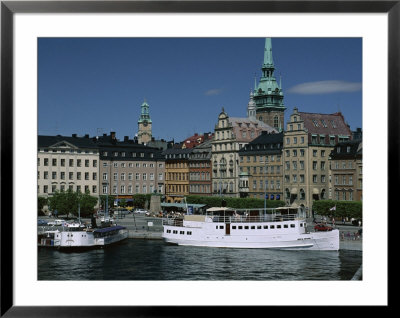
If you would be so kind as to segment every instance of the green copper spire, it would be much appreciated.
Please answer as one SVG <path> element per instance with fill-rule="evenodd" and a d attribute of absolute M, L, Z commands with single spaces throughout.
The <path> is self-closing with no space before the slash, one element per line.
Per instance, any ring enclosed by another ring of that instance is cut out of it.
<path fill-rule="evenodd" d="M 258 119 L 262 118 L 263 121 L 275 128 L 280 129 L 283 122 L 283 116 L 285 108 L 283 101 L 282 83 L 277 81 L 274 74 L 275 68 L 272 50 L 272 42 L 271 38 L 266 38 L 265 40 L 263 64 L 261 68 L 262 74 L 257 85 L 255 86 L 253 99 L 256 105 L 256 113 Z"/>
<path fill-rule="evenodd" d="M 145 99 L 143 103 L 141 106 L 141 114 L 138 123 L 141 123 L 145 121 L 148 123 L 152 123 L 149 112 L 149 106 Z"/>
<path fill-rule="evenodd" d="M 266 38 L 265 40 L 264 57 L 264 61 L 263 68 L 268 68 L 273 70 L 274 69 L 274 65 L 272 53 L 272 45 L 271 38 Z"/>
<path fill-rule="evenodd" d="M 284 107 L 283 102 L 283 93 L 281 89 L 281 84 L 279 85 L 274 75 L 275 68 L 272 55 L 272 45 L 271 38 L 266 38 L 265 42 L 264 55 L 264 61 L 261 69 L 262 73 L 258 86 L 255 87 L 254 99 L 255 99 L 257 105 L 257 109 L 262 108 L 277 107 L 281 108 Z"/>

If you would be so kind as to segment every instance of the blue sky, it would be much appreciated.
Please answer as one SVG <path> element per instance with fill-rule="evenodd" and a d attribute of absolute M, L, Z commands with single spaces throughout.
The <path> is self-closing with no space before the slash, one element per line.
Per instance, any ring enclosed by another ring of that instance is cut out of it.
<path fill-rule="evenodd" d="M 260 79 L 265 38 L 38 38 L 38 135 L 95 135 L 115 131 L 119 140 L 126 136 L 133 137 L 137 132 L 137 124 L 140 114 L 140 107 L 145 99 L 150 106 L 150 113 L 153 124 L 153 136 L 158 139 L 181 141 L 195 133 L 213 132 L 219 114 L 222 108 L 232 117 L 246 117 L 246 109 L 255 76 Z M 277 80 L 282 77 L 286 123 L 295 106 L 302 112 L 331 113 L 341 111 L 352 130 L 362 126 L 362 38 L 272 38 L 273 55 Z"/>

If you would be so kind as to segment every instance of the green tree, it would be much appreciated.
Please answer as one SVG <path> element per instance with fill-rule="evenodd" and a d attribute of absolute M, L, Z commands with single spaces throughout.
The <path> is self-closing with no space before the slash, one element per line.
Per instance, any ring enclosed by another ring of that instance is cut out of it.
<path fill-rule="evenodd" d="M 107 196 L 105 195 L 101 195 L 99 199 L 100 200 L 100 204 L 103 209 L 105 209 L 107 200 Z M 108 198 L 108 209 L 113 208 L 113 204 L 114 204 L 115 197 L 111 195 L 109 195 Z"/>
<path fill-rule="evenodd" d="M 38 196 L 38 215 L 42 215 L 44 214 L 42 210 L 43 210 L 44 206 L 48 204 L 48 199 L 46 197 Z"/>
<path fill-rule="evenodd" d="M 327 216 L 332 216 L 336 218 L 348 217 L 349 218 L 362 219 L 362 201 L 345 201 L 323 200 L 317 200 L 319 201 L 314 201 L 313 205 L 313 209 L 318 215 Z M 335 207 L 332 211 L 331 209 Z"/>
<path fill-rule="evenodd" d="M 135 208 L 145 208 L 146 201 L 149 202 L 150 202 L 151 194 L 136 194 L 134 195 L 133 196 L 133 204 Z"/>
<path fill-rule="evenodd" d="M 78 194 L 77 192 L 73 192 L 70 188 L 66 191 L 60 191 L 56 190 L 54 194 L 49 198 L 49 202 L 50 208 L 53 212 L 53 214 L 56 209 L 58 213 L 58 215 L 67 215 L 70 214 L 68 213 L 77 214 L 79 201 Z"/>
<path fill-rule="evenodd" d="M 126 199 L 124 199 L 124 198 L 119 201 L 119 206 L 123 208 L 125 208 L 127 204 Z"/>
<path fill-rule="evenodd" d="M 97 203 L 97 198 L 93 196 L 91 196 L 89 191 L 87 191 L 83 194 L 79 192 L 78 197 L 80 208 L 80 213 L 81 217 L 91 217 L 94 212 L 94 208 Z"/>

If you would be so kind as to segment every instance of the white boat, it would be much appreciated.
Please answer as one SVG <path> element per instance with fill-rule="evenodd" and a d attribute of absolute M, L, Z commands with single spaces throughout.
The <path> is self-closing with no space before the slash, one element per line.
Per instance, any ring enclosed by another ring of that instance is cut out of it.
<path fill-rule="evenodd" d="M 163 218 L 163 238 L 165 242 L 179 245 L 234 248 L 253 248 L 303 250 L 339 250 L 339 230 L 335 230 L 320 232 L 311 232 L 307 230 L 305 213 L 296 208 L 286 207 L 271 209 L 236 210 L 224 207 L 215 207 L 207 210 L 205 215 L 186 215 L 182 218 Z"/>
<path fill-rule="evenodd" d="M 74 223 L 54 231 L 46 231 L 39 236 L 39 246 L 54 246 L 62 249 L 102 247 L 122 241 L 128 237 L 128 231 L 125 227 L 113 224 L 106 224 L 99 228 L 90 228 L 78 223 Z"/>

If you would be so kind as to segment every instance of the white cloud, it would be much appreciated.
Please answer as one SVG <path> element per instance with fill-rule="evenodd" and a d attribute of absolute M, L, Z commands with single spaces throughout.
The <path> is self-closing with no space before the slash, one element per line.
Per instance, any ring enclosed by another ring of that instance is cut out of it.
<path fill-rule="evenodd" d="M 349 82 L 343 81 L 333 80 L 331 81 L 321 81 L 304 83 L 296 85 L 292 87 L 288 90 L 288 93 L 303 94 L 324 94 L 342 92 L 353 92 L 358 91 L 362 89 L 362 83 L 354 82 Z"/>
<path fill-rule="evenodd" d="M 206 96 L 219 95 L 222 91 L 222 89 L 211 89 L 209 90 L 208 90 L 204 93 Z"/>

